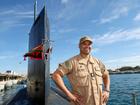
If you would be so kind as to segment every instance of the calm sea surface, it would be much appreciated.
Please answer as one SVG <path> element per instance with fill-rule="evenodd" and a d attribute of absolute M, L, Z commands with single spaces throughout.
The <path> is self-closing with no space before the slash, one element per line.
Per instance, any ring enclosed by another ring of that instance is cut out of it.
<path fill-rule="evenodd" d="M 111 82 L 111 92 L 109 101 L 108 105 L 132 105 L 132 94 L 130 94 L 136 92 L 138 94 L 137 99 L 137 104 L 140 105 L 140 74 L 121 74 L 119 75 L 112 75 L 110 76 Z"/>
<path fill-rule="evenodd" d="M 138 94 L 137 97 L 137 105 L 140 105 L 140 74 L 118 74 L 116 75 L 112 75 L 110 76 L 111 82 L 111 90 L 110 97 L 109 101 L 107 105 L 133 105 L 132 102 L 132 93 L 136 92 Z M 0 105 L 16 93 L 19 89 L 23 88 L 23 86 L 17 85 L 18 86 L 13 86 L 13 88 L 9 90 L 1 92 L 0 93 Z M 67 79 L 65 78 L 64 80 L 66 85 L 70 88 L 70 86 Z M 54 86 L 54 84 L 52 81 L 51 84 L 52 85 Z"/>
<path fill-rule="evenodd" d="M 107 105 L 133 105 L 132 101 L 133 97 L 132 99 L 132 93 L 136 92 L 138 94 L 137 99 L 137 105 L 140 105 L 140 74 L 118 74 L 114 75 L 110 75 L 111 83 L 111 88 L 110 97 L 109 101 Z M 68 87 L 70 88 L 70 86 L 67 79 L 64 79 L 65 83 L 67 86 Z M 51 84 L 54 85 L 54 83 Z"/>

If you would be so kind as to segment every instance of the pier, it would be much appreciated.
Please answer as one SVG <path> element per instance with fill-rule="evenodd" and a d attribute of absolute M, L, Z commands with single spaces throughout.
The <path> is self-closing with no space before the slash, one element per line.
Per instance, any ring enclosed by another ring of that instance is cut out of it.
<path fill-rule="evenodd" d="M 0 72 L 0 91 L 4 91 L 6 89 L 10 88 L 12 85 L 17 84 L 17 83 L 23 81 L 21 80 L 26 80 L 26 77 L 19 75 L 11 74 L 7 73 L 1 74 Z"/>

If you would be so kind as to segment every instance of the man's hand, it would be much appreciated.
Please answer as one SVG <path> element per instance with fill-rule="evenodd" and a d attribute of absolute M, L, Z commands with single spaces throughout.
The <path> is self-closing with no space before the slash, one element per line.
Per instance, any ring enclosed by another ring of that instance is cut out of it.
<path fill-rule="evenodd" d="M 109 92 L 105 90 L 106 91 L 103 91 L 102 95 L 102 99 L 103 103 L 107 103 L 107 102 L 109 98 Z"/>
<path fill-rule="evenodd" d="M 84 105 L 85 101 L 84 103 L 84 98 L 81 96 L 77 94 L 70 94 L 69 97 L 71 101 L 72 101 L 77 105 Z"/>

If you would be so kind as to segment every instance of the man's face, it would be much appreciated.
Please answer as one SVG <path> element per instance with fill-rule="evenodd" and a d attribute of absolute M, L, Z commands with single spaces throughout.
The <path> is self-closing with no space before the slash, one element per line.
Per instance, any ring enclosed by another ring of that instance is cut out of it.
<path fill-rule="evenodd" d="M 92 49 L 91 44 L 91 42 L 89 41 L 85 41 L 79 45 L 81 55 L 82 54 L 88 55 L 91 51 L 91 47 Z"/>

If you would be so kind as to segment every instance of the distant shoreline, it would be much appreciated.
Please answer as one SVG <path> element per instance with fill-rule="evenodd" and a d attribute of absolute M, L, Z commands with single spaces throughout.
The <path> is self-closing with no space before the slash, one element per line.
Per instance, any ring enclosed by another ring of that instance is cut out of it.
<path fill-rule="evenodd" d="M 114 70 L 114 71 L 110 69 L 108 69 L 110 75 L 119 74 L 140 74 L 140 66 L 135 66 L 137 67 L 124 67 Z M 52 73 L 50 73 L 50 76 L 52 76 Z"/>
<path fill-rule="evenodd" d="M 140 74 L 140 70 L 138 71 L 121 71 L 117 72 L 119 71 L 115 72 L 111 72 L 109 71 L 110 76 L 111 75 L 118 74 Z"/>
<path fill-rule="evenodd" d="M 118 68 L 114 70 L 108 69 L 110 75 L 111 74 L 139 74 L 140 72 L 140 66 L 139 65 L 134 67 L 129 66 L 125 66 L 120 68 Z"/>

